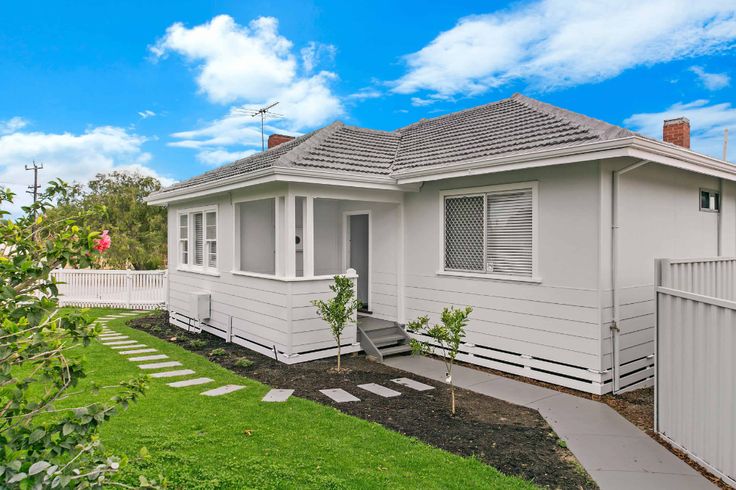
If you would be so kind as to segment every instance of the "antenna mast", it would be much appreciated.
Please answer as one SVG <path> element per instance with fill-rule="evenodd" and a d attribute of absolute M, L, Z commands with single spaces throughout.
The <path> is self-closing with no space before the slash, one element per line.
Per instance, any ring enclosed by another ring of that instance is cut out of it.
<path fill-rule="evenodd" d="M 256 109 L 248 109 L 240 108 L 235 110 L 234 112 L 242 114 L 247 114 L 253 117 L 260 116 L 261 124 L 261 129 L 262 151 L 265 151 L 264 122 L 265 118 L 274 118 L 283 117 L 283 115 L 274 113 L 269 110 L 280 103 L 277 101 L 267 106 Z"/>

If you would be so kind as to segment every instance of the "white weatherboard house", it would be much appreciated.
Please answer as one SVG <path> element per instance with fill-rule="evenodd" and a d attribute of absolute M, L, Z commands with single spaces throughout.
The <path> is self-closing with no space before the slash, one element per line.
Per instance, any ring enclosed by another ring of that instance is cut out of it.
<path fill-rule="evenodd" d="M 337 349 L 326 324 L 317 317 L 311 300 L 328 297 L 333 275 L 355 269 L 357 293 L 366 311 L 343 339 L 343 352 L 363 350 L 380 357 L 406 349 L 403 332 L 395 326 L 427 313 L 435 320 L 445 305 L 474 307 L 461 357 L 465 361 L 598 394 L 650 383 L 653 373 L 654 259 L 658 257 L 707 257 L 736 254 L 736 167 L 689 150 L 689 123 L 683 119 L 665 122 L 665 143 L 518 94 L 504 100 L 417 123 L 394 131 L 378 131 L 335 123 L 295 139 L 275 138 L 277 146 L 154 193 L 147 200 L 169 208 L 169 308 L 173 324 L 200 328 L 290 364 L 334 355 Z"/>

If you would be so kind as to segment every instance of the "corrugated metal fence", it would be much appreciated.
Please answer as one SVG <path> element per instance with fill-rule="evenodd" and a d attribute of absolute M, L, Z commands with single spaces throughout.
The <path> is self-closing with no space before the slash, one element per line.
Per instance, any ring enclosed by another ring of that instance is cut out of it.
<path fill-rule="evenodd" d="M 60 295 L 59 300 L 61 305 L 66 306 L 93 307 L 120 307 L 145 310 L 154 309 L 165 305 L 167 300 L 167 271 L 163 270 L 148 271 L 60 269 L 52 273 L 60 283 L 59 288 Z"/>
<path fill-rule="evenodd" d="M 733 296 L 736 289 L 736 257 L 692 260 L 658 260 L 656 265 L 657 275 L 656 299 L 657 303 L 655 429 L 659 433 L 730 484 L 736 486 L 736 303 Z"/>

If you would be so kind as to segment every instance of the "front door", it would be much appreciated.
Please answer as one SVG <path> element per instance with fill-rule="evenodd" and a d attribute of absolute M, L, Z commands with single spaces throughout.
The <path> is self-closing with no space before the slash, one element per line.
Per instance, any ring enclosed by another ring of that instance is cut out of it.
<path fill-rule="evenodd" d="M 358 282 L 357 293 L 358 299 L 361 303 L 361 310 L 366 311 L 369 309 L 369 214 L 354 214 L 348 216 L 348 267 L 355 269 L 358 275 Z"/>

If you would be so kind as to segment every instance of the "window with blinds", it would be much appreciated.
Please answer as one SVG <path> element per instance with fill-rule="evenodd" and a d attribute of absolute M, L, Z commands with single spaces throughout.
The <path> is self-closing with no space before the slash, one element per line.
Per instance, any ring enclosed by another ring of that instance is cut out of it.
<path fill-rule="evenodd" d="M 534 272 L 534 191 L 532 187 L 449 196 L 444 197 L 444 269 L 449 271 L 470 272 L 509 276 L 532 277 Z"/>
<path fill-rule="evenodd" d="M 204 210 L 190 210 L 179 214 L 179 232 L 178 236 L 179 246 L 179 265 L 188 270 L 212 271 L 217 269 L 217 211 L 206 209 Z"/>
<path fill-rule="evenodd" d="M 193 264 L 197 266 L 203 266 L 203 251 L 204 247 L 203 232 L 203 213 L 192 213 L 194 246 L 193 248 L 194 252 L 194 257 Z"/>

